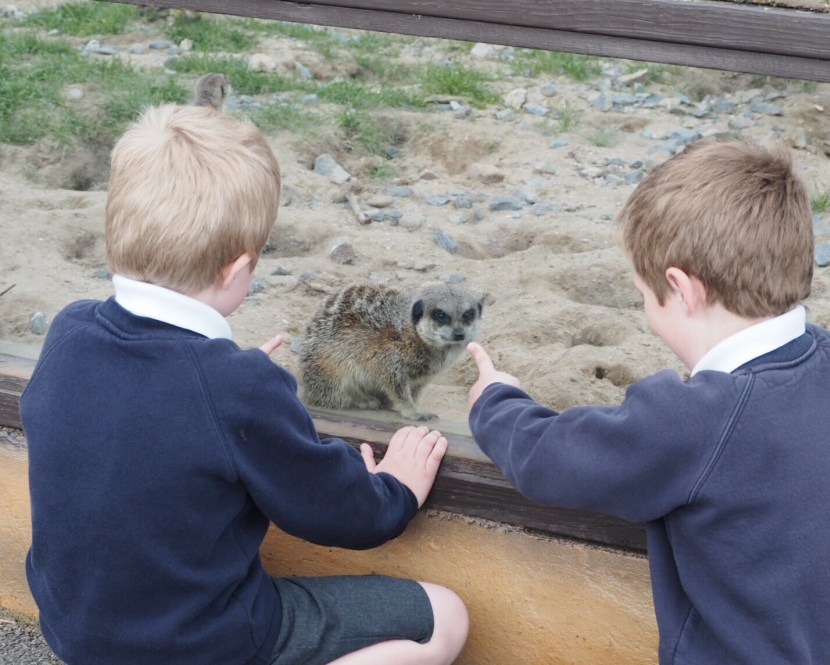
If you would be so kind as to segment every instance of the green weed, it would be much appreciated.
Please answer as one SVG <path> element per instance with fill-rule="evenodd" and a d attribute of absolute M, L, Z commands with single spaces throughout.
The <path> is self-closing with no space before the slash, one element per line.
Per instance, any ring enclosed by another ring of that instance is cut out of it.
<path fill-rule="evenodd" d="M 830 188 L 827 188 L 817 193 L 811 197 L 811 208 L 814 213 L 825 213 L 830 211 Z"/>
<path fill-rule="evenodd" d="M 549 76 L 563 76 L 580 81 L 587 80 L 601 73 L 600 59 L 594 57 L 553 51 L 518 49 L 515 58 L 515 68 L 530 77 Z"/>
<path fill-rule="evenodd" d="M 45 9 L 26 16 L 21 22 L 21 26 L 39 28 L 45 30 L 58 30 L 61 34 L 83 37 L 98 35 L 109 35 L 122 34 L 130 21 L 138 19 L 138 9 L 134 5 L 95 1 L 62 4 L 52 9 Z"/>
<path fill-rule="evenodd" d="M 618 143 L 619 139 L 619 131 L 614 128 L 604 127 L 595 130 L 588 135 L 587 138 L 592 144 L 598 147 L 612 147 Z"/>
<path fill-rule="evenodd" d="M 497 94 L 489 90 L 485 85 L 491 80 L 489 76 L 483 72 L 458 64 L 443 65 L 429 64 L 424 69 L 421 78 L 421 85 L 426 95 L 445 95 L 461 97 L 480 107 L 497 102 L 500 98 Z"/>

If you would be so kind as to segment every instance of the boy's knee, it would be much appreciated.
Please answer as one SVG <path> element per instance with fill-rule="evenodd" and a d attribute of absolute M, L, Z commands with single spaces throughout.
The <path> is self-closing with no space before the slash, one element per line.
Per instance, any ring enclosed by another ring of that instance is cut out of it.
<path fill-rule="evenodd" d="M 439 585 L 421 582 L 430 600 L 433 610 L 434 619 L 433 642 L 454 659 L 461 649 L 466 641 L 469 627 L 469 618 L 467 608 L 463 601 L 456 593 L 449 589 Z"/>

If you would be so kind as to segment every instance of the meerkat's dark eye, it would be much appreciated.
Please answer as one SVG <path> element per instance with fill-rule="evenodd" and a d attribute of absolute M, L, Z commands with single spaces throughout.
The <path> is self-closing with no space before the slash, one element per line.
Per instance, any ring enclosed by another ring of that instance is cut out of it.
<path fill-rule="evenodd" d="M 441 325 L 448 325 L 451 321 L 451 317 L 444 311 L 437 308 L 431 311 L 431 316 L 434 321 Z"/>
<path fill-rule="evenodd" d="M 462 314 L 461 319 L 463 324 L 468 325 L 474 321 L 476 317 L 476 311 L 473 309 L 468 309 Z"/>

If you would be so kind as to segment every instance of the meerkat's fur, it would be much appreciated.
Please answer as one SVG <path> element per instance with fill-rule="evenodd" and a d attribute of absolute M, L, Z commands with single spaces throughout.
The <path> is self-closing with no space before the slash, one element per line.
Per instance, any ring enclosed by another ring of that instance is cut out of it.
<path fill-rule="evenodd" d="M 451 366 L 479 330 L 484 305 L 490 302 L 485 293 L 455 285 L 431 283 L 411 292 L 376 284 L 353 284 L 328 297 L 310 320 L 300 350 L 300 375 L 306 403 L 311 406 L 339 409 L 366 409 L 389 408 L 400 412 L 405 419 L 428 420 L 436 415 L 418 411 L 417 403 L 422 390 L 434 377 Z"/>
<path fill-rule="evenodd" d="M 222 112 L 224 104 L 231 92 L 231 85 L 230 81 L 226 75 L 221 73 L 209 73 L 200 77 L 195 84 L 195 92 L 193 105 L 200 106 L 208 106 Z"/>

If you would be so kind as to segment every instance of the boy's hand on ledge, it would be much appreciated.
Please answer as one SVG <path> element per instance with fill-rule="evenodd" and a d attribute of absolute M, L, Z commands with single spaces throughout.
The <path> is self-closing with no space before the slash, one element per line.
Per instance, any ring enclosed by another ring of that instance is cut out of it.
<path fill-rule="evenodd" d="M 361 444 L 361 453 L 367 468 L 372 473 L 385 472 L 391 474 L 410 489 L 416 497 L 419 508 L 423 505 L 433 484 L 439 467 L 448 447 L 447 439 L 436 431 L 431 431 L 425 426 L 407 426 L 395 432 L 390 441 L 385 455 L 379 463 L 375 462 L 372 447 L 367 443 Z"/>
<path fill-rule="evenodd" d="M 283 343 L 284 339 L 283 335 L 277 335 L 258 348 L 266 354 L 270 356 L 271 353 Z"/>
<path fill-rule="evenodd" d="M 470 389 L 468 403 L 470 409 L 482 393 L 486 387 L 494 383 L 502 383 L 520 388 L 521 384 L 517 378 L 507 373 L 496 370 L 489 356 L 482 346 L 472 341 L 467 348 L 477 364 L 479 375 L 477 380 Z"/>

